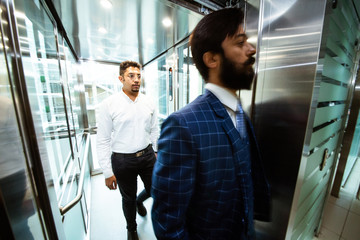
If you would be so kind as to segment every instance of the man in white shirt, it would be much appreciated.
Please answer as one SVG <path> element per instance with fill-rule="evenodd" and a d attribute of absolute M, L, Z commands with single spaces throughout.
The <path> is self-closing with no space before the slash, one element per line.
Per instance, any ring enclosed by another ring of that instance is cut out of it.
<path fill-rule="evenodd" d="M 152 100 L 143 94 L 139 92 L 141 81 L 141 66 L 137 62 L 129 61 L 125 61 L 120 64 L 120 74 L 119 79 L 123 85 L 121 92 L 113 95 L 103 101 L 99 108 L 98 122 L 97 145 L 98 158 L 100 166 L 102 167 L 106 186 L 110 189 L 116 189 L 118 183 L 122 198 L 123 211 L 127 222 L 128 235 L 128 239 L 137 239 L 136 208 L 141 216 L 145 216 L 147 212 L 142 202 L 150 196 L 151 182 L 153 167 L 156 159 L 157 141 L 159 132 L 158 127 L 157 110 Z M 137 178 L 138 174 L 141 178 L 145 187 L 144 191 L 136 198 L 137 188 Z"/>

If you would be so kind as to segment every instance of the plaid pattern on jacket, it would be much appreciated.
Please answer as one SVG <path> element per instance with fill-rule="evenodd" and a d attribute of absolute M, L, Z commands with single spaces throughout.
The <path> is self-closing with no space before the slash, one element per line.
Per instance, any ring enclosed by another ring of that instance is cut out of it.
<path fill-rule="evenodd" d="M 251 223 L 253 219 L 248 219 L 248 211 L 243 190 L 245 183 L 242 157 L 245 153 L 249 154 L 249 151 L 244 151 L 245 145 L 221 102 L 208 90 L 202 95 L 182 109 L 172 114 L 164 121 L 158 143 L 158 156 L 154 169 L 152 181 L 152 196 L 154 200 L 152 211 L 152 220 L 155 233 L 158 239 L 247 239 L 251 238 L 246 234 L 247 224 Z M 264 175 L 258 147 L 250 121 L 246 117 L 251 148 L 251 171 L 254 189 L 254 218 L 261 220 L 269 220 L 270 200 L 269 186 Z"/>

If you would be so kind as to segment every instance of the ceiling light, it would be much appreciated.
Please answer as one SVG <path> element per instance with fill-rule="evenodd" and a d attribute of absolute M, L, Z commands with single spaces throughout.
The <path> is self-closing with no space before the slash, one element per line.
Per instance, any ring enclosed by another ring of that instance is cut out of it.
<path fill-rule="evenodd" d="M 170 27 L 172 24 L 172 20 L 171 22 L 170 18 L 166 17 L 167 18 L 164 18 L 162 22 L 165 27 Z"/>
<path fill-rule="evenodd" d="M 107 32 L 107 30 L 103 27 L 99 27 L 98 31 L 103 34 L 106 34 Z"/>
<path fill-rule="evenodd" d="M 112 8 L 112 4 L 111 1 L 107 0 L 100 0 L 101 5 L 105 8 L 108 9 Z"/>

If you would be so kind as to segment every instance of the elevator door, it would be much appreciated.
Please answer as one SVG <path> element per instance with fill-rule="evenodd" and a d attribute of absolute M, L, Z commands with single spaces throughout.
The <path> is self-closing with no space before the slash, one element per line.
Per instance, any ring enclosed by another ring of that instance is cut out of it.
<path fill-rule="evenodd" d="M 9 0 L 1 7 L 6 6 L 7 13 L 12 22 L 7 27 L 11 30 L 13 38 L 8 38 L 10 46 L 8 53 L 18 57 L 11 60 L 7 58 L 7 64 L 11 64 L 16 61 L 16 66 L 8 67 L 18 75 L 15 92 L 20 92 L 22 98 L 17 99 L 17 104 L 22 107 L 17 110 L 26 118 L 20 120 L 19 126 L 27 122 L 26 129 L 22 128 L 20 135 L 25 136 L 26 150 L 29 154 L 27 174 L 31 180 L 32 192 L 39 199 L 37 211 L 41 224 L 35 224 L 44 230 L 34 239 L 83 239 L 88 238 L 90 186 L 90 171 L 88 163 L 91 159 L 90 149 L 91 145 L 89 136 L 84 130 L 87 126 L 87 119 L 84 108 L 84 92 L 82 83 L 78 80 L 77 63 L 64 39 L 59 35 L 54 21 L 47 11 L 42 2 L 23 0 Z M 37 141 L 33 144 L 28 142 Z"/>
<path fill-rule="evenodd" d="M 148 64 L 144 66 L 144 85 L 145 93 L 153 98 L 158 108 L 159 114 L 159 122 L 161 126 L 163 120 L 173 112 L 178 110 L 194 100 L 195 98 L 203 93 L 204 85 L 203 81 L 200 75 L 192 61 L 191 51 L 187 40 L 184 43 L 170 49 L 163 55 Z"/>
<path fill-rule="evenodd" d="M 180 109 L 186 105 L 191 102 L 198 96 L 203 93 L 204 89 L 204 82 L 200 74 L 196 68 L 192 60 L 191 50 L 187 41 L 186 43 L 179 45 L 175 50 L 177 54 L 176 56 L 177 60 L 176 72 L 177 80 L 177 94 L 178 98 L 177 103 L 177 109 Z"/>
<path fill-rule="evenodd" d="M 16 105 L 14 102 L 15 97 L 13 93 L 9 76 L 16 74 L 12 71 L 11 64 L 7 64 L 5 53 L 5 47 L 3 43 L 4 38 L 2 32 L 0 32 L 0 124 L 0 216 L 1 220 L 0 231 L 0 239 L 44 239 L 44 229 L 39 215 L 36 209 L 36 196 L 32 190 L 30 177 L 28 173 L 28 163 L 23 146 L 23 143 L 17 123 Z M 1 17 L 1 24 L 4 24 L 4 19 Z"/>

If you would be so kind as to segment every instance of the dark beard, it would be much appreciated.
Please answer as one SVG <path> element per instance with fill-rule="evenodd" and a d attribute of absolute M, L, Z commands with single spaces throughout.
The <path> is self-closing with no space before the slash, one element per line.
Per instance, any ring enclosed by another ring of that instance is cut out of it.
<path fill-rule="evenodd" d="M 220 75 L 221 80 L 225 87 L 232 89 L 240 90 L 241 89 L 250 89 L 253 80 L 254 74 L 254 72 L 251 66 L 255 61 L 254 57 L 250 57 L 242 66 L 243 67 L 236 67 L 234 63 L 226 58 L 222 52 L 222 63 Z"/>

